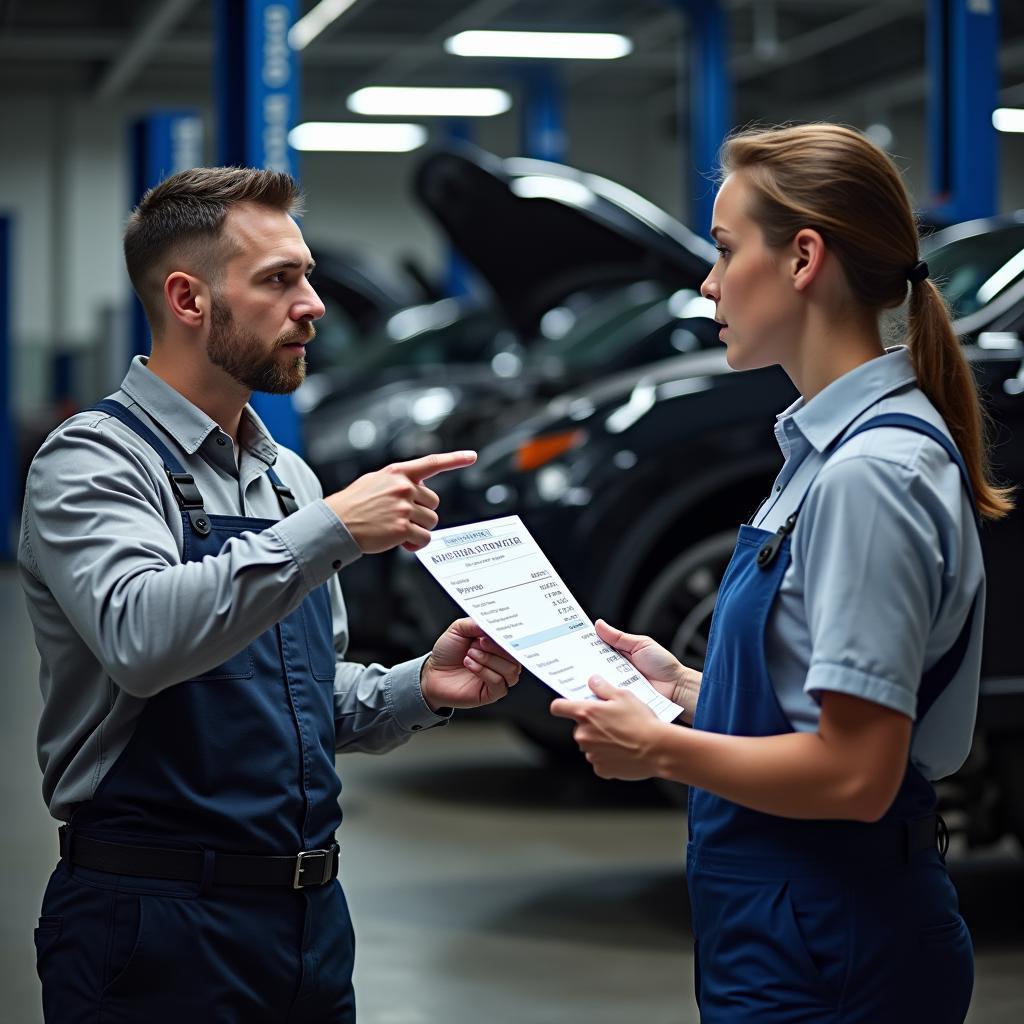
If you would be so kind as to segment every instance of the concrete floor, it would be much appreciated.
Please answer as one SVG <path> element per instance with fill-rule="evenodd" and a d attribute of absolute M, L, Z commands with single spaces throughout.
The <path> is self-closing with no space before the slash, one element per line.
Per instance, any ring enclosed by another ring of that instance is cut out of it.
<path fill-rule="evenodd" d="M 361 1024 L 569 1024 L 686 1024 L 697 1020 L 692 994 L 690 940 L 682 864 L 686 821 L 657 794 L 641 785 L 609 784 L 546 767 L 523 742 L 497 722 L 462 720 L 418 738 L 382 759 L 353 754 L 340 760 L 346 821 L 342 834 L 342 871 L 358 934 L 357 980 Z M 0 789 L 5 823 L 0 841 L 0 1020 L 28 1024 L 41 1021 L 31 935 L 42 889 L 56 854 L 55 830 L 41 803 L 33 735 L 40 704 L 31 632 L 12 570 L 0 568 L 0 647 L 8 663 L 6 713 L 0 721 Z M 970 1024 L 1017 1024 L 1024 1019 L 1024 858 L 1009 844 L 983 853 L 955 853 L 950 861 L 976 945 L 978 974 Z"/>

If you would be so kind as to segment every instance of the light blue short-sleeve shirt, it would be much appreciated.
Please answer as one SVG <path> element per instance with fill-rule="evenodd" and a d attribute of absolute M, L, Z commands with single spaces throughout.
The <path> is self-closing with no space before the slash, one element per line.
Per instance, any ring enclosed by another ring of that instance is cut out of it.
<path fill-rule="evenodd" d="M 910 758 L 928 779 L 945 777 L 960 767 L 970 750 L 978 696 L 984 612 L 984 567 L 974 511 L 956 465 L 938 442 L 912 430 L 884 427 L 862 433 L 829 457 L 830 447 L 856 425 L 882 413 L 902 413 L 920 417 L 949 435 L 945 422 L 918 386 L 908 350 L 900 346 L 840 377 L 805 404 L 802 398 L 778 416 L 775 432 L 785 460 L 771 493 L 754 517 L 753 526 L 774 532 L 805 498 L 791 539 L 791 558 L 766 627 L 765 648 L 769 673 L 783 711 L 799 732 L 818 729 L 820 695 L 827 690 L 850 694 L 914 717 L 920 676 L 954 644 L 975 601 L 977 605 L 968 648 L 956 676 L 914 730 Z"/>

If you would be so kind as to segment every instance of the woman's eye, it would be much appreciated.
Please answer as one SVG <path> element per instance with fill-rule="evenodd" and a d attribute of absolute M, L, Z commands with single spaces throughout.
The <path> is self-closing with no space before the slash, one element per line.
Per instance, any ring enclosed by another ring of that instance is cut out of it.
<path fill-rule="evenodd" d="M 720 258 L 724 259 L 728 259 L 731 254 L 730 250 L 717 244 L 716 249 L 719 254 Z"/>

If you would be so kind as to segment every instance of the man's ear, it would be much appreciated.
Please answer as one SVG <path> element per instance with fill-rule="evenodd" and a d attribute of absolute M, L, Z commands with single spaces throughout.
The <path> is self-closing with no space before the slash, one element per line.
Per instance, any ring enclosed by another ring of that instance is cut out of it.
<path fill-rule="evenodd" d="M 164 284 L 164 293 L 165 301 L 174 320 L 186 327 L 195 329 L 201 327 L 209 316 L 211 300 L 208 289 L 200 279 L 180 271 L 175 271 L 168 275 Z"/>
<path fill-rule="evenodd" d="M 801 291 L 807 288 L 820 274 L 826 255 L 826 246 L 823 238 L 816 229 L 806 228 L 797 232 L 790 245 L 789 262 L 791 279 L 795 289 Z"/>

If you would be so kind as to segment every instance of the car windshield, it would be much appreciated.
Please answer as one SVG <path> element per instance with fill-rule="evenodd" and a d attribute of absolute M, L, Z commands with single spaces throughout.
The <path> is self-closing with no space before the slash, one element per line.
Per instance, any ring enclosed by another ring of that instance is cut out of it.
<path fill-rule="evenodd" d="M 368 374 L 394 368 L 458 362 L 475 362 L 486 358 L 506 328 L 500 314 L 491 310 L 466 310 L 454 300 L 444 300 L 429 306 L 413 307 L 393 315 L 385 329 L 370 336 L 358 356 L 345 366 L 349 373 Z"/>
<path fill-rule="evenodd" d="M 955 240 L 926 255 L 931 276 L 940 286 L 956 318 L 967 316 L 982 308 L 1024 277 L 1024 224 L 1011 224 L 987 232 Z"/>
<path fill-rule="evenodd" d="M 531 356 L 540 360 L 556 358 L 568 368 L 577 369 L 600 365 L 624 348 L 636 342 L 635 321 L 647 311 L 660 303 L 665 303 L 672 291 L 670 287 L 654 282 L 641 282 L 612 293 L 595 303 L 572 320 L 564 334 L 544 339 L 533 348 Z"/>

